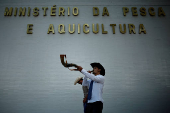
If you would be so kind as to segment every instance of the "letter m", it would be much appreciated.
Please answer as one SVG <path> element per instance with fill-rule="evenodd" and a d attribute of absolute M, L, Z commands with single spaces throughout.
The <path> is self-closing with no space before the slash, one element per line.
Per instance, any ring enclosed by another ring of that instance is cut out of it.
<path fill-rule="evenodd" d="M 11 16 L 12 14 L 13 9 L 12 6 L 9 10 L 8 7 L 6 7 L 5 10 L 4 16 Z"/>

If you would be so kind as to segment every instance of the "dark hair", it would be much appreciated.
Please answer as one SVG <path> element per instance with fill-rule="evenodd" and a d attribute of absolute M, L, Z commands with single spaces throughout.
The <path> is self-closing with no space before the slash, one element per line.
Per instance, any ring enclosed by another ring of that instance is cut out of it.
<path fill-rule="evenodd" d="M 81 78 L 78 82 L 81 80 L 84 80 Z"/>
<path fill-rule="evenodd" d="M 91 68 L 98 67 L 96 68 L 101 69 L 100 74 L 104 76 L 105 75 L 105 71 L 104 67 L 99 63 L 96 62 L 89 64 L 93 67 Z"/>
<path fill-rule="evenodd" d="M 101 70 L 100 73 L 102 76 L 105 76 L 105 73 L 104 75 L 102 71 L 101 73 L 102 69 L 102 67 L 98 66 L 94 66 L 97 67 L 99 69 L 101 69 Z"/>

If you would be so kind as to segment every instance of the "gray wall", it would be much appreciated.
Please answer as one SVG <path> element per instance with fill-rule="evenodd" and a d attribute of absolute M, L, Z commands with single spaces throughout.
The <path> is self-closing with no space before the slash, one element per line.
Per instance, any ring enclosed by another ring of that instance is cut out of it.
<path fill-rule="evenodd" d="M 84 0 L 67 0 L 61 1 L 57 0 L 31 0 L 27 1 L 17 0 L 8 0 L 4 1 L 0 1 L 0 21 L 1 25 L 0 32 L 0 113 L 83 113 L 83 107 L 82 103 L 83 95 L 82 90 L 80 85 L 73 85 L 75 79 L 80 76 L 84 76 L 78 72 L 72 72 L 62 66 L 60 60 L 60 54 L 66 54 L 68 62 L 76 63 L 87 70 L 91 70 L 90 63 L 93 62 L 99 62 L 106 68 L 106 77 L 103 96 L 104 102 L 104 106 L 103 113 L 166 113 L 170 112 L 170 54 L 170 34 L 169 30 L 170 22 L 170 2 L 167 0 L 129 0 L 125 1 L 121 0 L 104 1 Z M 32 15 L 23 17 L 15 16 L 8 17 L 4 16 L 5 7 L 31 7 L 32 10 L 35 6 L 40 9 L 38 18 Z M 58 7 L 70 8 L 77 7 L 79 8 L 79 16 L 60 16 L 50 17 L 50 9 L 53 5 L 57 5 L 57 13 L 58 11 Z M 148 10 L 149 7 L 155 7 L 156 16 L 153 17 L 148 14 L 144 17 L 139 14 L 139 7 L 144 7 Z M 123 16 L 122 7 L 127 7 L 131 9 L 131 7 L 138 7 L 138 16 L 136 17 L 132 16 L 131 10 L 129 12 L 126 17 Z M 131 23 L 136 26 L 136 34 L 129 34 L 127 25 Z M 73 34 L 69 34 L 68 29 L 68 24 L 76 24 L 76 32 Z M 126 24 L 127 30 L 126 34 L 121 34 L 119 31 L 119 24 Z M 65 34 L 58 34 L 58 24 L 64 24 L 66 32 Z M 92 24 L 99 23 L 99 33 L 95 35 L 92 31 Z M 83 32 L 83 24 L 90 24 L 90 34 L 84 34 Z M 100 10 L 100 16 L 94 17 L 92 11 L 92 7 L 98 7 Z M 33 24 L 33 34 L 26 34 L 27 24 Z M 139 34 L 139 24 L 144 24 L 147 34 Z M 47 34 L 48 28 L 50 24 L 54 24 L 55 34 Z M 158 7 L 162 7 L 166 14 L 166 16 L 158 17 Z M 101 16 L 103 7 L 107 7 L 110 14 L 110 16 Z M 109 34 L 102 34 L 101 24 L 103 23 Z M 42 9 L 44 6 L 48 7 L 47 16 L 44 17 Z M 116 34 L 113 34 L 110 24 L 116 24 Z M 81 33 L 77 34 L 77 26 L 79 22 L 81 25 Z"/>

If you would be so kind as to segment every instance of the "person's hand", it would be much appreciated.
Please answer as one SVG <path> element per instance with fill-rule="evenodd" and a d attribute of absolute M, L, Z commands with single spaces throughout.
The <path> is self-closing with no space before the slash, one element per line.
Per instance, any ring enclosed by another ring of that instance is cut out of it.
<path fill-rule="evenodd" d="M 67 68 L 71 71 L 80 71 L 80 73 L 83 68 L 80 66 L 75 67 L 78 69 L 71 69 Z"/>
<path fill-rule="evenodd" d="M 76 69 L 68 69 L 71 71 L 79 71 Z"/>
<path fill-rule="evenodd" d="M 77 70 L 80 71 L 83 69 L 81 66 L 77 66 Z"/>
<path fill-rule="evenodd" d="M 75 67 L 78 69 L 71 69 L 67 68 L 71 71 L 80 71 L 80 73 L 83 68 L 80 66 Z"/>
<path fill-rule="evenodd" d="M 87 100 L 88 95 L 85 95 L 87 96 L 83 99 L 83 103 L 85 103 Z"/>
<path fill-rule="evenodd" d="M 89 71 L 86 72 L 91 73 L 90 69 Z"/>
<path fill-rule="evenodd" d="M 83 103 L 87 102 L 86 101 L 86 98 L 83 98 Z"/>

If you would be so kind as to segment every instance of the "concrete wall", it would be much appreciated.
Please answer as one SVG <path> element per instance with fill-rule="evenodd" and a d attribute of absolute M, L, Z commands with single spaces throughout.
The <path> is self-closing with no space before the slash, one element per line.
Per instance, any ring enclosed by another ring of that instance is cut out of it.
<path fill-rule="evenodd" d="M 170 2 L 167 0 L 125 0 L 100 1 L 88 0 L 67 0 L 63 1 L 57 0 L 31 0 L 27 1 L 17 0 L 8 0 L 4 1 L 0 1 L 0 21 L 1 25 L 0 32 L 0 113 L 79 113 L 83 112 L 83 107 L 82 103 L 83 95 L 82 90 L 80 85 L 73 85 L 75 79 L 80 76 L 84 76 L 78 72 L 72 72 L 62 66 L 60 59 L 60 54 L 67 54 L 67 61 L 78 64 L 87 70 L 91 70 L 90 63 L 95 62 L 100 62 L 106 69 L 106 77 L 103 95 L 104 103 L 103 113 L 166 113 L 170 112 L 170 54 L 170 34 L 169 30 L 170 22 Z M 32 11 L 35 6 L 39 8 L 39 17 L 34 17 L 31 11 L 31 16 L 4 16 L 5 7 L 26 7 L 26 8 L 30 7 Z M 67 9 L 69 6 L 71 10 L 74 7 L 78 7 L 80 15 L 76 16 L 71 15 L 67 17 Z M 70 34 L 68 31 L 68 24 L 76 24 L 76 30 L 74 34 Z M 50 9 L 53 5 L 57 5 L 57 16 L 50 16 Z M 62 35 L 58 33 L 58 24 L 64 24 L 66 33 Z M 99 33 L 95 35 L 92 31 L 92 24 L 99 23 Z M 135 27 L 136 34 L 129 34 L 128 24 L 134 24 L 136 28 Z M 119 24 L 126 24 L 126 29 L 128 31 L 124 34 L 120 33 L 119 28 Z M 55 34 L 47 34 L 48 28 L 50 24 L 54 24 Z M 59 7 L 63 7 L 66 9 L 65 16 L 58 16 L 58 11 Z M 98 7 L 100 11 L 100 16 L 93 16 L 92 7 Z M 89 24 L 90 33 L 87 34 L 83 33 L 83 24 Z M 27 24 L 33 24 L 33 34 L 27 34 Z M 148 7 L 154 7 L 156 15 L 151 17 L 148 12 Z M 141 16 L 139 10 L 141 7 L 145 7 L 147 11 L 147 16 Z M 166 15 L 165 16 L 158 17 L 158 7 L 162 7 Z M 143 24 L 146 30 L 146 34 L 143 33 L 139 34 L 139 24 Z M 138 12 L 138 16 L 132 16 L 131 7 L 137 7 Z M 102 16 L 103 7 L 107 7 L 110 15 L 108 16 Z M 129 7 L 129 12 L 126 17 L 123 15 L 122 7 Z M 47 16 L 43 16 L 43 12 L 42 7 L 48 7 Z M 108 34 L 102 34 L 101 24 L 104 24 L 104 30 L 108 31 Z M 116 24 L 115 29 L 116 34 L 113 34 L 111 24 Z M 77 27 L 79 23 L 81 26 L 81 33 L 78 35 Z"/>

